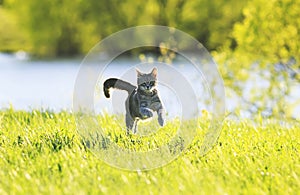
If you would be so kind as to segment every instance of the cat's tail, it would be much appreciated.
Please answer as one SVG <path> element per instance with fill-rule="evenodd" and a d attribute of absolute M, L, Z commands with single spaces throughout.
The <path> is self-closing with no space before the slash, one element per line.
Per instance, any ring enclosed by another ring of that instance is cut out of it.
<path fill-rule="evenodd" d="M 133 85 L 125 81 L 119 79 L 113 78 L 109 78 L 111 79 L 108 79 L 104 82 L 103 87 L 104 93 L 107 98 L 111 97 L 110 96 L 109 90 L 110 88 L 114 88 L 127 91 L 130 94 L 137 88 Z"/>

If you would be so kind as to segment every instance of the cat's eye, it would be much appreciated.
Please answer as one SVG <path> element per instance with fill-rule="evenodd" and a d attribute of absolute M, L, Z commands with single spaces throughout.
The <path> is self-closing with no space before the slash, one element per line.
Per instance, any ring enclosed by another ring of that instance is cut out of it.
<path fill-rule="evenodd" d="M 152 80 L 150 83 L 151 86 L 154 86 L 155 84 L 154 80 L 153 82 Z"/>

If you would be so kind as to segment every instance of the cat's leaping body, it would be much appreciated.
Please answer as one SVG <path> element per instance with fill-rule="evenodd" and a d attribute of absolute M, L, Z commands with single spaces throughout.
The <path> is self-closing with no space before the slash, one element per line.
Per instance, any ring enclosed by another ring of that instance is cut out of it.
<path fill-rule="evenodd" d="M 158 116 L 158 122 L 160 126 L 164 126 L 164 116 L 163 118 L 164 109 L 158 94 L 157 89 L 157 70 L 155 67 L 150 74 L 141 73 L 141 72 L 137 70 L 137 82 L 138 86 L 137 87 L 125 81 L 119 79 L 113 78 L 107 79 L 104 83 L 104 93 L 107 98 L 111 97 L 110 96 L 109 91 L 110 88 L 114 88 L 127 91 L 129 95 L 128 96 L 125 103 L 126 113 L 125 119 L 126 121 L 127 133 L 129 133 L 129 130 L 133 130 L 135 134 L 137 130 L 137 124 L 139 120 L 143 120 L 151 118 L 153 116 L 153 112 L 157 112 Z"/>

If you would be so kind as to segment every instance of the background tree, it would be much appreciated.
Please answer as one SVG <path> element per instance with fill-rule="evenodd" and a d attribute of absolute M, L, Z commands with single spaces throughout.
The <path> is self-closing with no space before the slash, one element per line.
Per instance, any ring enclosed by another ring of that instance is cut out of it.
<path fill-rule="evenodd" d="M 220 46 L 228 39 L 234 23 L 241 20 L 241 11 L 246 1 L 230 0 L 226 2 L 215 0 L 202 0 L 198 1 L 186 0 L 157 0 L 153 1 L 107 0 L 91 0 L 87 2 L 80 0 L 67 0 L 63 1 L 53 0 L 29 0 L 25 3 L 20 0 L 8 0 L 12 6 L 12 10 L 22 24 L 23 34 L 28 34 L 31 48 L 31 53 L 42 56 L 75 55 L 81 53 L 86 53 L 92 46 L 105 37 L 122 29 L 138 25 L 152 24 L 173 26 L 194 36 L 210 50 L 214 50 Z"/>
<path fill-rule="evenodd" d="M 27 39 L 26 41 L 26 37 L 23 32 L 22 34 L 22 29 L 19 22 L 18 17 L 12 12 L 12 8 L 10 4 L 10 0 L 5 0 L 7 1 L 0 0 L 0 51 L 9 52 L 13 52 L 19 50 L 29 50 L 28 43 Z"/>
<path fill-rule="evenodd" d="M 233 52 L 229 52 L 228 46 L 223 51 L 218 53 L 219 62 L 225 65 L 222 69 L 224 77 L 229 86 L 233 86 L 238 95 L 249 105 L 249 111 L 257 113 L 262 113 L 267 116 L 290 117 L 294 107 L 300 103 L 288 97 L 292 92 L 292 87 L 299 86 L 299 62 L 300 50 L 299 46 L 300 40 L 300 21 L 298 17 L 300 10 L 300 1 L 294 0 L 279 0 L 275 1 L 255 0 L 248 3 L 243 12 L 245 19 L 241 22 L 236 24 L 233 31 L 233 37 L 237 43 L 237 47 Z M 241 85 L 241 81 L 245 81 L 252 88 L 245 91 L 245 85 Z"/>

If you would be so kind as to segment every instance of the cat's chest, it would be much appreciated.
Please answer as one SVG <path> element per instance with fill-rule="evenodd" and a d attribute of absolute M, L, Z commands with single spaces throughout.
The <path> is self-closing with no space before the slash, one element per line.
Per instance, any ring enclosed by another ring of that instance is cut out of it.
<path fill-rule="evenodd" d="M 149 107 L 147 106 L 151 105 L 152 101 L 153 98 L 151 96 L 141 95 L 139 97 L 140 102 L 139 100 L 139 103 L 141 107 Z"/>
<path fill-rule="evenodd" d="M 139 102 L 139 106 L 141 107 L 145 107 L 149 108 L 153 110 L 156 110 L 157 108 L 160 104 L 159 100 L 156 94 L 153 96 L 140 95 L 139 100 L 140 100 Z"/>

